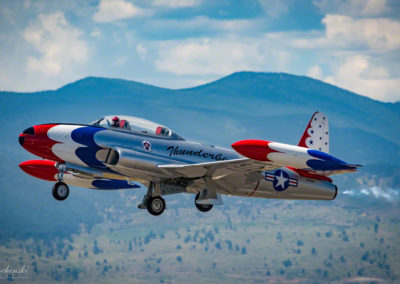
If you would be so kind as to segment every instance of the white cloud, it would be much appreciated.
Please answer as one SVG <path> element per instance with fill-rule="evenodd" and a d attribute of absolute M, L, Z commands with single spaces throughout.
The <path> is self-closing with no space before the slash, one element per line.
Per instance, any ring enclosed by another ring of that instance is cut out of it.
<path fill-rule="evenodd" d="M 318 65 L 315 65 L 311 67 L 307 73 L 307 76 L 317 79 L 321 80 L 323 77 L 323 73 L 321 69 Z"/>
<path fill-rule="evenodd" d="M 191 7 L 199 5 L 202 2 L 199 0 L 154 0 L 153 3 L 154 6 L 166 7 L 173 8 L 180 8 Z"/>
<path fill-rule="evenodd" d="M 296 39 L 292 41 L 294 46 L 300 48 L 325 48 L 332 49 L 336 48 L 349 49 L 372 49 L 377 52 L 383 52 L 398 49 L 400 48 L 400 22 L 385 18 L 355 19 L 347 16 L 337 15 L 326 15 L 323 20 L 326 27 L 325 34 L 324 36 L 311 39 Z"/>
<path fill-rule="evenodd" d="M 372 19 L 355 19 L 348 17 L 336 15 L 327 15 L 322 22 L 326 25 L 326 36 L 330 43 L 336 42 L 340 44 L 344 43 L 344 46 L 353 44 L 356 46 L 368 46 L 369 48 L 383 50 L 389 50 L 398 49 L 400 46 L 400 22 L 384 18 Z"/>
<path fill-rule="evenodd" d="M 155 62 L 156 69 L 160 71 L 165 71 L 181 75 L 187 74 L 198 75 L 214 74 L 219 75 L 228 74 L 235 71 L 246 70 L 262 70 L 267 58 L 259 50 L 258 44 L 232 40 L 210 39 L 199 40 L 180 42 L 170 42 L 161 44 L 157 60 Z"/>
<path fill-rule="evenodd" d="M 144 14 L 144 10 L 138 7 L 131 3 L 127 2 L 123 0 L 101 0 L 99 4 L 98 11 L 94 14 L 93 18 L 96 22 L 100 22 L 104 23 L 107 22 L 111 22 L 119 20 L 143 15 Z"/>
<path fill-rule="evenodd" d="M 370 17 L 377 16 L 381 16 L 388 12 L 389 8 L 386 0 L 334 0 L 336 1 L 328 0 L 316 0 L 312 2 L 324 13 L 327 14 L 332 14 L 330 13 L 352 16 Z"/>
<path fill-rule="evenodd" d="M 139 44 L 136 46 L 136 50 L 139 56 L 142 61 L 146 60 L 147 49 L 140 44 Z"/>
<path fill-rule="evenodd" d="M 23 34 L 26 41 L 32 45 L 40 55 L 39 57 L 28 56 L 28 60 L 27 71 L 31 73 L 38 72 L 48 76 L 55 76 L 68 69 L 72 68 L 74 64 L 80 65 L 86 62 L 88 57 L 88 48 L 87 43 L 80 38 L 81 32 L 69 24 L 61 11 L 56 13 L 45 15 L 39 15 L 37 22 L 30 25 L 26 29 Z"/>
<path fill-rule="evenodd" d="M 330 75 L 323 75 L 320 66 L 314 65 L 308 70 L 307 75 L 330 83 L 371 98 L 384 101 L 398 101 L 400 97 L 400 79 L 395 67 L 397 55 L 400 50 L 400 21 L 384 18 L 355 18 L 339 15 L 326 15 L 323 20 L 326 28 L 323 34 L 311 34 L 297 35 L 289 39 L 291 46 L 296 49 L 311 50 L 319 57 L 319 61 L 332 70 Z M 394 62 L 389 61 L 392 56 Z"/>
<path fill-rule="evenodd" d="M 387 71 L 381 66 L 373 66 L 370 62 L 370 58 L 366 56 L 357 55 L 347 57 L 345 61 L 337 67 L 332 76 L 325 77 L 324 81 L 372 98 L 377 100 L 393 102 L 398 100 L 400 96 L 400 78 L 390 78 Z"/>

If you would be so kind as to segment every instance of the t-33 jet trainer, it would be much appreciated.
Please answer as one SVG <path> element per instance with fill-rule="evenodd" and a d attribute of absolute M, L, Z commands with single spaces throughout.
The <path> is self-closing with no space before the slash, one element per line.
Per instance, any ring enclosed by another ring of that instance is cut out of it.
<path fill-rule="evenodd" d="M 154 215 L 160 215 L 166 207 L 163 196 L 168 194 L 189 193 L 195 194 L 195 205 L 201 212 L 207 212 L 215 205 L 222 205 L 221 195 L 230 195 L 246 197 L 291 199 L 314 200 L 333 200 L 337 194 L 337 186 L 333 184 L 329 175 L 355 172 L 359 166 L 348 163 L 329 155 L 329 129 L 327 116 L 320 112 L 315 112 L 297 146 L 261 140 L 244 140 L 236 142 L 231 145 L 234 150 L 205 145 L 186 140 L 165 126 L 144 119 L 119 115 L 106 116 L 90 124 L 77 124 L 55 123 L 36 125 L 25 130 L 19 135 L 19 142 L 24 149 L 43 159 L 26 161 L 19 165 L 23 171 L 37 178 L 55 182 L 52 193 L 56 200 L 65 200 L 69 194 L 69 185 L 105 190 L 141 188 L 140 183 L 148 188 L 139 207 Z"/>

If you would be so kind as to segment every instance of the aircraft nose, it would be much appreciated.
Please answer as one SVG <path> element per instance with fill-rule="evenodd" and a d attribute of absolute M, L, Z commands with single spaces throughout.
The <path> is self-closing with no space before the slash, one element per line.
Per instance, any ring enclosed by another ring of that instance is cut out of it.
<path fill-rule="evenodd" d="M 21 146 L 24 146 L 24 144 L 26 141 L 27 138 L 29 141 L 30 136 L 32 139 L 35 133 L 34 128 L 35 127 L 30 127 L 26 129 L 19 135 L 19 142 Z"/>
<path fill-rule="evenodd" d="M 28 128 L 23 131 L 19 136 L 19 142 L 22 147 L 26 150 L 34 154 L 35 155 L 45 159 L 54 160 L 52 161 L 62 162 L 62 160 L 53 153 L 52 148 L 57 142 L 49 138 L 48 132 L 51 128 L 56 126 L 58 124 L 42 124 L 40 125 L 36 125 Z"/>
<path fill-rule="evenodd" d="M 19 142 L 21 146 L 23 146 L 25 139 L 25 137 L 23 136 L 19 136 Z"/>

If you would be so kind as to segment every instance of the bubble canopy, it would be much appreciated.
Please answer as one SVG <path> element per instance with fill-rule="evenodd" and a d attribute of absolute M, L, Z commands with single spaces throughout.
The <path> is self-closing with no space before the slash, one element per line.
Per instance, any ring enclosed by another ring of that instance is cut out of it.
<path fill-rule="evenodd" d="M 172 139 L 183 140 L 180 136 L 175 133 L 170 129 L 158 123 L 154 122 L 144 119 L 136 117 L 121 115 L 107 115 L 96 121 L 90 124 L 92 125 L 117 130 L 133 132 L 141 134 L 150 135 L 161 137 L 168 139 Z"/>

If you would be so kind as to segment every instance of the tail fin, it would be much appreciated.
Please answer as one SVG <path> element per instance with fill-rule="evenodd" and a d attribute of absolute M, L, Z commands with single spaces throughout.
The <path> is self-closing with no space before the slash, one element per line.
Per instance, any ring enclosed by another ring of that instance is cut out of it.
<path fill-rule="evenodd" d="M 329 123 L 326 115 L 321 112 L 317 111 L 313 115 L 298 145 L 299 146 L 321 151 L 326 152 L 324 153 L 329 153 Z"/>

